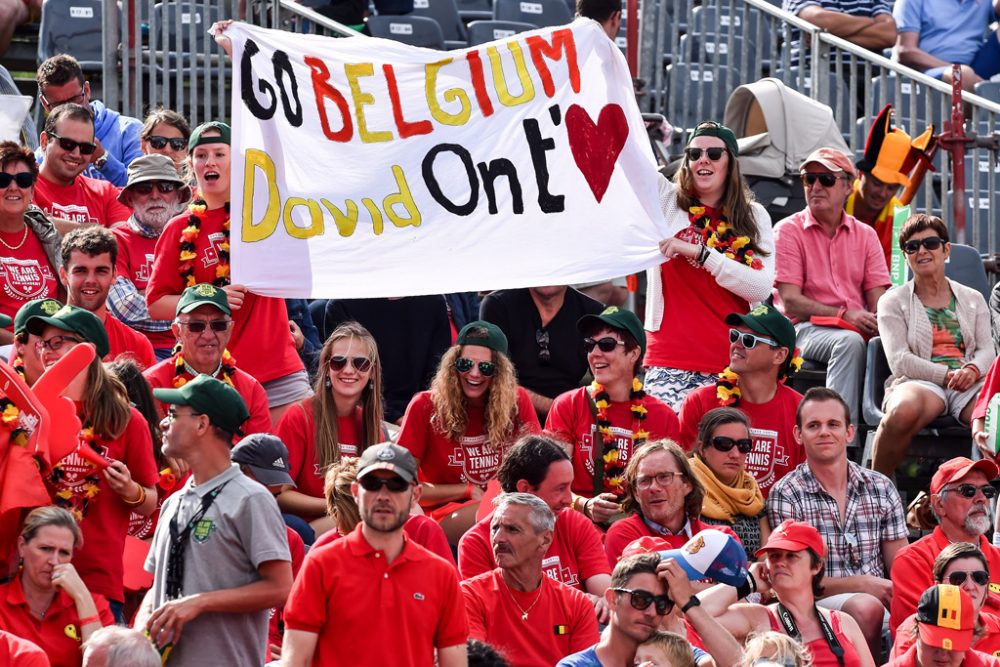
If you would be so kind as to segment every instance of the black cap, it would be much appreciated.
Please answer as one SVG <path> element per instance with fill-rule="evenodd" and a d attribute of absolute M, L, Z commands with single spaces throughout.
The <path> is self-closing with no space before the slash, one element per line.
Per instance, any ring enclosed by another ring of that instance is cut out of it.
<path fill-rule="evenodd" d="M 288 471 L 288 449 L 277 436 L 266 433 L 254 433 L 243 438 L 233 449 L 231 453 L 231 461 L 249 466 L 257 480 L 263 484 L 268 485 L 288 484 L 296 486 Z"/>
<path fill-rule="evenodd" d="M 417 461 L 407 449 L 393 443 L 387 442 L 370 446 L 362 453 L 358 466 L 357 479 L 360 479 L 371 471 L 383 469 L 392 471 L 408 482 L 413 482 L 417 475 Z"/>

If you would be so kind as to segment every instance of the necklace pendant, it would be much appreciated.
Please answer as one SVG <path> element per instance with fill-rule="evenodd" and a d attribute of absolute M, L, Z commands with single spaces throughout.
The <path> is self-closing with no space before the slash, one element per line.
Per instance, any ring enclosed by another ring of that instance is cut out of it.
<path fill-rule="evenodd" d="M 524 612 L 523 612 L 521 617 L 523 622 L 528 620 L 528 612 L 526 611 Z"/>

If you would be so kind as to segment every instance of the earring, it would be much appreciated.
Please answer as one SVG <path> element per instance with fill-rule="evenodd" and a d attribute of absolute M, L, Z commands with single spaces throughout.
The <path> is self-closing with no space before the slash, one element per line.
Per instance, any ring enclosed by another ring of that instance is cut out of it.
<path fill-rule="evenodd" d="M 332 382 L 328 376 L 325 380 L 324 385 L 326 389 L 331 389 L 332 387 Z"/>

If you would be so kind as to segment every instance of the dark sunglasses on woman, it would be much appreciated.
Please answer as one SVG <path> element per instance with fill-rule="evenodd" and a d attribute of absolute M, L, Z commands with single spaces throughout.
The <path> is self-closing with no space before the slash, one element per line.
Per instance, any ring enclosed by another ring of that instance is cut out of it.
<path fill-rule="evenodd" d="M 902 248 L 906 254 L 911 255 L 915 254 L 920 250 L 921 246 L 930 251 L 934 251 L 940 248 L 945 243 L 940 237 L 926 237 L 928 238 L 909 240 L 903 244 Z"/>
<path fill-rule="evenodd" d="M 148 137 L 147 141 L 153 149 L 162 150 L 169 144 L 174 151 L 180 151 L 186 149 L 188 142 L 182 138 L 169 138 L 156 135 Z"/>
<path fill-rule="evenodd" d="M 689 147 L 685 149 L 685 153 L 689 162 L 695 162 L 700 159 L 701 159 L 703 152 L 706 153 L 709 160 L 715 162 L 719 161 L 726 152 L 725 147 L 712 147 L 705 149 L 694 147 Z"/>
<path fill-rule="evenodd" d="M 0 189 L 6 189 L 13 181 L 20 189 L 29 189 L 36 181 L 36 176 L 29 172 L 21 172 L 14 174 L 0 172 Z"/>
<path fill-rule="evenodd" d="M 618 345 L 625 346 L 624 342 L 615 339 L 611 337 L 604 337 L 598 340 L 588 337 L 584 339 L 583 345 L 585 352 L 589 354 L 596 347 L 605 353 L 611 353 Z"/>
<path fill-rule="evenodd" d="M 753 450 L 753 443 L 750 438 L 736 439 L 724 436 L 715 436 L 711 438 L 710 443 L 713 447 L 721 452 L 729 452 L 735 446 L 740 453 L 747 454 Z"/>
<path fill-rule="evenodd" d="M 349 362 L 357 372 L 363 373 L 368 371 L 372 366 L 372 362 L 369 358 L 361 356 L 349 358 L 341 355 L 335 355 L 330 358 L 329 365 L 332 370 L 337 371 L 343 370 Z"/>
<path fill-rule="evenodd" d="M 979 570 L 975 571 L 957 571 L 950 573 L 947 577 L 949 584 L 956 586 L 961 586 L 966 580 L 970 575 L 974 583 L 980 586 L 986 586 L 989 582 L 989 573 L 984 570 Z"/>
<path fill-rule="evenodd" d="M 639 589 L 614 588 L 614 592 L 627 593 L 630 597 L 630 604 L 634 609 L 642 611 L 648 608 L 651 604 L 655 604 L 656 613 L 661 616 L 666 615 L 672 610 L 674 603 L 667 595 L 655 595 L 650 592 Z"/>
<path fill-rule="evenodd" d="M 470 372 L 476 364 L 472 359 L 461 357 L 455 361 L 455 366 L 459 373 L 465 374 Z M 490 377 L 494 375 L 496 368 L 494 362 L 482 361 L 478 363 L 479 372 L 486 377 Z"/>

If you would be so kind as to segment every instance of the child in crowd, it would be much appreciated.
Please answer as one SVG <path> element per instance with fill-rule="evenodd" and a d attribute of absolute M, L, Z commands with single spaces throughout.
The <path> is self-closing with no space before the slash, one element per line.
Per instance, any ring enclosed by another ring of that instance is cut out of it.
<path fill-rule="evenodd" d="M 634 664 L 638 667 L 695 667 L 692 647 L 687 639 L 676 633 L 664 631 L 656 631 L 647 640 L 638 646 L 635 656 Z"/>

